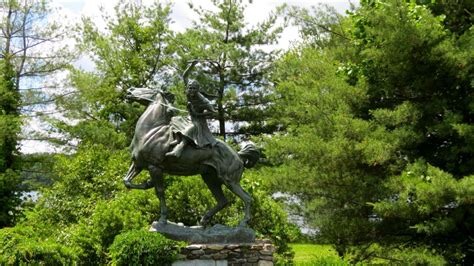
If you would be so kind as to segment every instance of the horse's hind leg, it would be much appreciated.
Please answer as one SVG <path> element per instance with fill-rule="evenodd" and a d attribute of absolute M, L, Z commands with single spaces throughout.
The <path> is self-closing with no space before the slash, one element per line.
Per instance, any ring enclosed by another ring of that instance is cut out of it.
<path fill-rule="evenodd" d="M 239 182 L 233 182 L 228 185 L 229 189 L 241 199 L 244 203 L 244 216 L 243 220 L 239 223 L 239 226 L 244 227 L 242 226 L 247 226 L 248 222 L 249 222 L 251 217 L 250 210 L 252 199 L 250 195 L 245 191 L 244 191 Z"/>
<path fill-rule="evenodd" d="M 217 178 L 215 174 L 207 173 L 202 175 L 202 177 L 204 181 L 210 190 L 217 202 L 217 205 L 206 213 L 202 218 L 200 222 L 202 226 L 206 226 L 214 215 L 228 205 L 228 201 L 224 194 L 222 190 L 222 186 L 223 182 L 218 179 Z"/>
<path fill-rule="evenodd" d="M 166 224 L 167 222 L 167 218 L 168 212 L 165 199 L 165 189 L 163 171 L 159 168 L 155 166 L 149 166 L 149 170 L 152 180 L 153 185 L 154 183 L 156 195 L 159 199 L 160 203 L 160 217 L 158 222 L 161 224 Z"/>
<path fill-rule="evenodd" d="M 133 184 L 132 181 L 142 170 L 143 169 L 138 168 L 132 160 L 132 164 L 130 166 L 128 171 L 123 180 L 126 187 L 130 189 L 148 189 L 152 187 L 153 187 L 153 183 L 150 181 L 146 181 L 140 184 Z"/>

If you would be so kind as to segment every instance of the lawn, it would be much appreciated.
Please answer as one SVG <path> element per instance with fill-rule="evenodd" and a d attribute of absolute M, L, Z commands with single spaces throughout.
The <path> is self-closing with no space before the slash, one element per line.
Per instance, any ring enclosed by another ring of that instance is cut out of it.
<path fill-rule="evenodd" d="M 290 244 L 290 245 L 295 253 L 294 262 L 296 266 L 317 265 L 348 265 L 342 261 L 339 257 L 336 251 L 329 245 L 303 244 Z"/>

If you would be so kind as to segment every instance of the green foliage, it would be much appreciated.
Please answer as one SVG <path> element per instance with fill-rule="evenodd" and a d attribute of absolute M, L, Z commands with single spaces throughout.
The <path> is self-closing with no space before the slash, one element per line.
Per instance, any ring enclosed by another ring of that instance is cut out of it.
<path fill-rule="evenodd" d="M 107 263 L 108 259 L 106 255 L 108 248 L 112 243 L 115 236 L 124 231 L 146 227 L 154 220 L 158 209 L 158 201 L 152 191 L 145 193 L 141 191 L 126 192 L 121 179 L 129 164 L 128 151 L 111 151 L 102 145 L 83 145 L 75 155 L 58 155 L 55 166 L 57 175 L 53 186 L 43 189 L 42 196 L 34 209 L 27 211 L 24 223 L 33 224 L 39 235 L 55 235 L 57 241 L 74 250 L 82 263 Z"/>
<path fill-rule="evenodd" d="M 18 136 L 21 129 L 21 119 L 19 115 L 20 96 L 14 85 L 14 75 L 12 65 L 4 59 L 0 59 L 0 68 L 1 72 L 0 77 L 0 228 L 7 226 L 11 226 L 14 222 L 15 218 L 18 214 L 17 206 L 19 205 L 20 179 L 17 171 L 18 165 L 17 155 L 18 153 Z"/>
<path fill-rule="evenodd" d="M 78 223 L 71 224 L 69 227 L 61 232 L 57 240 L 69 247 L 76 249 L 80 261 L 85 264 L 90 263 L 99 263 L 106 264 L 110 259 L 107 255 L 110 245 L 113 243 L 116 236 L 124 232 L 146 228 L 157 218 L 158 201 L 152 192 L 146 193 L 142 191 L 131 191 L 128 193 L 122 193 L 117 195 L 114 199 L 108 200 L 99 200 L 90 217 L 85 217 Z"/>
<path fill-rule="evenodd" d="M 397 263 L 392 264 L 407 265 L 405 264 L 414 265 L 447 265 L 445 258 L 437 253 L 437 252 L 430 249 L 426 247 L 415 247 L 401 248 L 397 247 L 397 249 L 388 251 L 389 256 L 388 257 L 390 262 L 396 261 Z"/>
<path fill-rule="evenodd" d="M 312 265 L 348 265 L 338 255 L 335 249 L 328 245 L 304 244 L 289 244 L 295 253 L 294 263 L 299 266 Z"/>
<path fill-rule="evenodd" d="M 379 226 L 396 230 L 400 233 L 394 236 L 402 241 L 407 239 L 403 236 L 415 234 L 422 238 L 419 242 L 433 245 L 438 249 L 438 253 L 450 261 L 463 261 L 468 253 L 468 243 L 462 244 L 465 240 L 465 232 L 472 231 L 474 223 L 471 205 L 472 201 L 474 176 L 467 176 L 458 180 L 454 179 L 452 175 L 423 161 L 418 161 L 408 166 L 400 176 L 393 176 L 386 182 L 387 190 L 398 196 L 389 198 L 373 203 L 374 210 L 382 220 Z M 459 239 L 464 239 L 462 243 L 457 243 Z"/>
<path fill-rule="evenodd" d="M 438 16 L 440 15 L 445 17 L 443 21 L 444 26 L 455 34 L 459 36 L 469 29 L 474 22 L 474 19 L 472 15 L 474 10 L 474 3 L 471 1 L 461 1 L 457 2 L 447 1 L 436 1 L 418 0 L 417 3 L 422 5 L 426 5 L 430 9 L 434 15 Z"/>
<path fill-rule="evenodd" d="M 320 228 L 322 238 L 349 242 L 366 237 L 371 228 L 366 222 L 371 207 L 365 203 L 384 192 L 379 189 L 381 180 L 377 176 L 396 156 L 396 151 L 401 144 L 393 141 L 396 136 L 382 127 L 355 117 L 352 112 L 365 101 L 364 87 L 353 88 L 337 77 L 335 61 L 313 49 L 303 49 L 287 55 L 281 63 L 277 91 L 282 96 L 277 103 L 280 111 L 276 116 L 287 129 L 287 133 L 273 136 L 267 140 L 266 154 L 274 164 L 284 163 L 281 167 L 269 168 L 265 176 L 278 190 L 282 189 L 301 198 L 307 205 L 306 214 L 313 226 Z"/>
<path fill-rule="evenodd" d="M 38 203 L 34 215 L 43 223 L 67 225 L 78 222 L 81 218 L 90 216 L 98 200 L 113 198 L 117 192 L 124 190 L 121 180 L 121 176 L 125 173 L 128 166 L 128 155 L 127 151 L 118 151 L 114 152 L 101 145 L 84 145 L 74 156 L 64 155 L 58 155 L 55 167 L 55 171 L 59 175 L 54 179 L 55 183 L 52 187 L 42 191 L 43 196 Z"/>
<path fill-rule="evenodd" d="M 422 245 L 397 245 L 393 246 L 389 245 L 381 245 L 376 243 L 372 243 L 362 246 L 356 246 L 349 248 L 344 257 L 345 260 L 353 263 L 362 260 L 369 264 L 379 264 L 402 265 L 447 265 L 445 258 L 434 250 Z M 364 259 L 360 256 L 367 256 L 367 254 L 372 254 Z"/>
<path fill-rule="evenodd" d="M 66 69 L 74 56 L 68 45 L 55 45 L 68 37 L 68 31 L 54 19 L 50 19 L 53 13 L 47 1 L 31 1 L 27 2 L 14 0 L 3 1 L 0 7 L 1 15 L 0 27 L 3 33 L 0 39 L 0 51 L 2 78 L 7 83 L 6 88 L 0 88 L 0 116 L 9 115 L 12 123 L 17 123 L 23 119 L 28 120 L 31 114 L 35 114 L 36 119 L 42 118 L 41 112 L 36 112 L 40 107 L 51 106 L 55 97 L 61 97 L 62 90 L 52 91 L 52 87 L 64 88 L 57 83 L 58 77 L 50 78 L 55 74 Z M 7 143 L 0 144 L 6 153 L 18 154 L 17 146 L 19 142 L 20 124 L 17 124 L 10 133 Z M 31 137 L 33 130 L 28 130 L 26 134 Z M 12 163 L 14 158 L 10 158 L 6 163 Z M 20 108 L 23 116 L 20 120 Z"/>
<path fill-rule="evenodd" d="M 133 3 L 118 3 L 113 14 L 104 14 L 103 19 L 106 24 L 105 30 L 98 29 L 91 18 L 84 18 L 77 30 L 78 34 L 76 37 L 81 51 L 88 54 L 92 58 L 96 68 L 95 72 L 90 72 L 74 68 L 70 73 L 70 82 L 77 92 L 61 99 L 57 103 L 67 111 L 65 115 L 70 119 L 74 119 L 79 122 L 73 125 L 59 121 L 54 122 L 57 129 L 71 138 L 77 138 L 82 141 L 102 144 L 114 149 L 123 149 L 129 144 L 134 132 L 134 126 L 144 108 L 138 104 L 130 104 L 125 101 L 126 90 L 133 87 L 155 86 L 158 81 L 162 82 L 169 68 L 171 57 L 174 51 L 174 47 L 171 43 L 172 33 L 169 28 L 169 22 L 170 6 L 156 2 L 149 6 Z"/>
<path fill-rule="evenodd" d="M 405 167 L 401 175 L 394 174 L 385 183 L 387 194 L 384 198 L 375 200 L 374 211 L 381 218 L 378 230 L 389 242 L 390 236 L 396 239 L 391 241 L 403 243 L 407 241 L 406 234 L 416 238 L 422 249 L 425 244 L 435 249 L 450 263 L 467 263 L 472 260 L 472 254 L 464 237 L 473 233 L 472 201 L 464 196 L 465 190 L 457 187 L 472 183 L 473 166 L 472 157 L 474 153 L 470 140 L 465 134 L 472 126 L 472 75 L 467 72 L 472 70 L 473 61 L 471 56 L 464 57 L 472 52 L 472 46 L 465 46 L 466 40 L 473 40 L 473 34 L 469 29 L 461 36 L 462 42 L 456 42 L 454 36 L 445 27 L 445 15 L 434 16 L 426 6 L 389 1 L 385 3 L 362 7 L 359 14 L 365 21 L 355 26 L 366 35 L 358 38 L 362 57 L 361 66 L 362 76 L 367 79 L 370 104 L 366 107 L 373 110 L 385 108 L 400 109 L 408 100 L 415 115 L 407 121 L 413 126 L 409 129 L 413 142 L 400 151 L 408 162 L 415 162 Z M 392 131 L 399 130 L 400 126 L 394 125 L 387 125 Z M 386 17 L 386 14 L 396 10 L 399 15 Z M 377 116 L 370 110 L 373 119 L 377 121 Z M 383 20 L 383 24 L 374 24 Z"/>
<path fill-rule="evenodd" d="M 299 47 L 289 52 L 281 59 L 273 76 L 277 95 L 275 118 L 286 130 L 265 140 L 266 153 L 271 163 L 278 166 L 265 175 L 276 191 L 286 191 L 299 197 L 305 204 L 305 215 L 309 222 L 320 230 L 319 240 L 334 243 L 340 255 L 356 251 L 350 262 L 370 261 L 378 256 L 391 264 L 406 260 L 416 264 L 471 263 L 473 259 L 472 246 L 465 236 L 473 234 L 472 196 L 465 193 L 471 193 L 474 153 L 471 135 L 473 107 L 472 45 L 474 38 L 471 25 L 455 34 L 446 28 L 443 14 L 432 15 L 430 7 L 406 1 L 361 1 L 361 8 L 352 12 L 342 22 L 340 32 L 351 39 L 334 46 L 314 45 Z M 379 250 L 369 249 L 371 243 L 377 243 Z M 336 36 L 332 33 L 326 36 L 332 42 Z"/>
<path fill-rule="evenodd" d="M 112 152 L 108 149 L 100 145 L 83 145 L 75 155 L 58 155 L 55 166 L 56 174 L 54 185 L 43 189 L 41 198 L 33 209 L 26 211 L 26 216 L 22 224 L 32 224 L 34 229 L 38 233 L 30 239 L 39 242 L 47 236 L 55 236 L 49 238 L 74 251 L 81 264 L 107 264 L 110 259 L 107 255 L 109 246 L 113 243 L 115 236 L 126 231 L 145 228 L 155 220 L 159 209 L 159 203 L 153 191 L 125 191 L 121 178 L 129 165 L 128 151 L 120 151 Z"/>
<path fill-rule="evenodd" d="M 172 51 L 169 42 L 170 35 L 169 22 L 170 6 L 156 2 L 149 6 L 131 3 L 120 3 L 115 6 L 113 15 L 104 14 L 103 18 L 106 23 L 105 34 L 98 29 L 90 18 L 85 18 L 80 26 L 81 34 L 79 38 L 82 49 L 96 56 L 94 60 L 99 72 L 105 76 L 108 84 L 120 85 L 126 88 L 143 86 L 154 79 L 168 62 Z"/>
<path fill-rule="evenodd" d="M 24 265 L 28 264 L 55 265 L 70 265 L 77 262 L 77 258 L 73 250 L 55 242 L 53 239 L 39 239 L 32 227 L 17 226 L 13 228 L 4 228 L 0 230 L 0 264 L 5 265 Z"/>
<path fill-rule="evenodd" d="M 356 62 L 363 77 L 367 80 L 370 103 L 367 109 L 388 108 L 392 109 L 405 102 L 410 101 L 420 117 L 411 123 L 417 127 L 416 133 L 422 137 L 410 157 L 415 159 L 419 156 L 457 176 L 462 176 L 470 173 L 470 160 L 468 154 L 472 153 L 471 147 L 466 146 L 466 138 L 457 134 L 455 124 L 468 124 L 470 120 L 472 96 L 470 96 L 471 81 L 472 57 L 466 54 L 472 54 L 472 49 L 458 44 L 443 26 L 443 16 L 434 17 L 426 7 L 413 4 L 398 3 L 397 1 L 389 1 L 385 4 L 378 4 L 373 7 L 365 7 L 352 17 L 357 22 L 354 26 L 354 41 L 359 47 L 357 52 L 363 54 Z M 468 30 L 462 39 L 472 39 L 472 33 Z M 387 16 L 386 13 L 398 12 L 398 16 Z M 452 139 L 449 145 L 442 145 L 446 139 Z"/>
<path fill-rule="evenodd" d="M 110 248 L 110 255 L 112 259 L 111 265 L 170 265 L 176 258 L 179 251 L 179 247 L 183 245 L 179 242 L 170 240 L 158 233 L 151 233 L 146 230 L 131 230 L 118 235 Z"/>
<path fill-rule="evenodd" d="M 7 226 L 11 226 L 15 220 L 15 218 L 19 215 L 17 207 L 18 207 L 20 203 L 19 194 L 19 186 L 20 180 L 18 174 L 10 169 L 8 169 L 3 173 L 0 172 L 0 228 Z"/>

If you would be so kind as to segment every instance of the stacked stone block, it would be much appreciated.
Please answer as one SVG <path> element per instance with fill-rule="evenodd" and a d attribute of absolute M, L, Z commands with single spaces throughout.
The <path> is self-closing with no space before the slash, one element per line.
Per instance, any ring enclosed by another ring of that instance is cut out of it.
<path fill-rule="evenodd" d="M 181 250 L 181 253 L 178 258 L 181 261 L 206 261 L 227 262 L 227 265 L 232 266 L 262 266 L 273 265 L 274 259 L 273 257 L 274 247 L 269 240 L 258 240 L 254 243 L 230 244 L 193 244 L 186 247 Z"/>

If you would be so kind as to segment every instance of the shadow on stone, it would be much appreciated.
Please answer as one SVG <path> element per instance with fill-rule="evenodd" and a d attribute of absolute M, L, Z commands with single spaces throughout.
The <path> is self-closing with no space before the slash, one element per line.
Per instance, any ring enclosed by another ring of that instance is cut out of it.
<path fill-rule="evenodd" d="M 255 240 L 255 233 L 252 229 L 243 227 L 236 227 L 234 228 L 218 224 L 209 228 L 195 227 L 189 227 L 172 223 L 162 224 L 154 221 L 149 231 L 158 232 L 171 239 L 191 243 L 209 244 L 210 243 L 253 243 Z"/>

